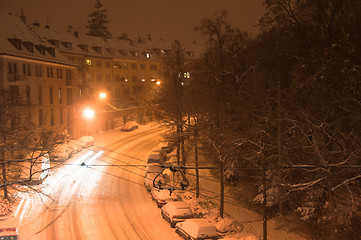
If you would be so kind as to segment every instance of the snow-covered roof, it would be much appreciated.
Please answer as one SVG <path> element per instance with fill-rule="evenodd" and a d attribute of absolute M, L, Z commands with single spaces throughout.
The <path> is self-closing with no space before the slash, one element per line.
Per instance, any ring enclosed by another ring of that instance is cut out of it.
<path fill-rule="evenodd" d="M 18 18 L 12 15 L 0 14 L 0 30 L 1 34 L 0 41 L 0 55 L 7 55 L 36 60 L 56 63 L 70 65 L 74 66 L 74 64 L 59 53 L 57 49 L 49 43 L 45 41 Z"/>

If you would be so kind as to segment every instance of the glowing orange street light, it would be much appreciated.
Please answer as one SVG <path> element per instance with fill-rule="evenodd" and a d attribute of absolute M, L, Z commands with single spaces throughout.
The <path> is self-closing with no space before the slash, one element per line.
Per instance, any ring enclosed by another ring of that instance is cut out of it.
<path fill-rule="evenodd" d="M 106 93 L 102 92 L 100 93 L 99 94 L 99 98 L 101 99 L 105 99 L 106 97 Z"/>
<path fill-rule="evenodd" d="M 90 120 L 94 118 L 95 112 L 93 109 L 89 108 L 85 108 L 83 112 L 83 116 L 87 119 Z"/>
<path fill-rule="evenodd" d="M 159 84 L 162 82 L 158 81 L 156 83 L 157 85 L 161 85 Z"/>

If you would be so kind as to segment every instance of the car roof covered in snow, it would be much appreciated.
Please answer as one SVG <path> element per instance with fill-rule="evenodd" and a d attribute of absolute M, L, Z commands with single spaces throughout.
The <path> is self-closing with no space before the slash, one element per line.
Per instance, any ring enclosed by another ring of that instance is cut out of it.
<path fill-rule="evenodd" d="M 191 218 L 193 219 L 188 219 L 183 222 L 181 226 L 183 230 L 187 232 L 191 237 L 196 238 L 216 237 L 218 234 L 214 226 L 211 225 L 207 220 L 200 218 Z"/>

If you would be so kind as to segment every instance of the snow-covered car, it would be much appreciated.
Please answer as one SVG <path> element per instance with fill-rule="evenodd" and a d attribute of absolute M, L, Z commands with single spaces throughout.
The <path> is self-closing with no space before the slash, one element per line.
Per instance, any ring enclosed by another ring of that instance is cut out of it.
<path fill-rule="evenodd" d="M 64 161 L 71 157 L 73 153 L 73 149 L 71 148 L 66 144 L 59 144 L 61 145 L 57 145 L 50 153 L 50 158 L 54 161 Z"/>
<path fill-rule="evenodd" d="M 214 240 L 219 239 L 219 236 L 214 226 L 211 225 L 207 220 L 200 218 L 193 218 L 183 221 L 185 222 L 180 222 L 176 224 L 175 229 L 176 227 L 176 233 L 185 239 L 200 240 Z"/>
<path fill-rule="evenodd" d="M 146 190 L 150 192 L 153 187 L 154 187 L 153 182 L 153 181 L 160 172 L 162 172 L 163 169 L 159 164 L 155 163 L 149 163 L 151 164 L 147 164 L 146 170 L 144 178 L 144 185 L 146 188 Z M 165 183 L 164 180 L 163 176 L 159 176 L 157 180 L 156 178 L 156 184 L 163 184 Z"/>
<path fill-rule="evenodd" d="M 48 153 L 44 151 L 35 151 L 27 155 L 26 158 L 23 163 L 23 166 L 21 174 L 21 178 L 26 181 L 42 182 L 49 174 L 50 170 L 50 159 Z"/>
<path fill-rule="evenodd" d="M 170 202 L 164 205 L 161 210 L 162 217 L 167 221 L 169 222 L 171 227 L 175 227 L 176 223 L 186 221 L 184 220 L 189 219 L 195 217 L 195 214 L 193 214 L 190 208 L 185 202 L 181 201 L 176 201 L 174 202 Z"/>
<path fill-rule="evenodd" d="M 84 148 L 87 148 L 94 145 L 94 137 L 92 136 L 83 136 L 79 138 L 75 141 L 76 143 L 81 145 L 83 149 Z"/>
<path fill-rule="evenodd" d="M 73 152 L 74 154 L 79 152 L 82 151 L 82 147 L 83 148 L 79 141 L 73 139 L 68 142 L 68 146 L 73 149 Z"/>
<path fill-rule="evenodd" d="M 149 164 L 152 163 L 162 164 L 165 161 L 163 161 L 164 159 L 161 153 L 159 152 L 151 152 L 148 157 L 147 163 Z"/>
<path fill-rule="evenodd" d="M 151 191 L 152 199 L 156 201 L 158 208 L 162 208 L 161 207 L 169 202 L 176 201 L 178 200 L 178 196 L 173 192 L 171 194 L 170 190 L 166 189 L 159 189 L 153 188 Z"/>
<path fill-rule="evenodd" d="M 163 148 L 159 145 L 158 145 L 151 150 L 151 154 L 154 153 L 160 154 L 159 155 L 161 159 L 161 161 L 163 164 L 166 160 L 167 162 L 167 153 L 164 148 Z"/>
<path fill-rule="evenodd" d="M 147 172 L 145 175 L 144 180 L 144 185 L 147 191 L 150 192 L 154 187 L 154 185 L 153 182 L 155 178 L 155 182 L 156 186 L 160 187 L 165 184 L 165 181 L 162 175 L 161 175 L 157 177 L 158 173 Z"/>
<path fill-rule="evenodd" d="M 164 149 L 165 152 L 168 153 L 172 152 L 174 146 L 174 142 L 168 141 L 160 141 L 158 145 L 160 147 L 163 149 Z"/>
<path fill-rule="evenodd" d="M 139 126 L 137 122 L 135 121 L 130 121 L 126 123 L 125 123 L 123 127 L 120 129 L 123 131 L 132 131 L 138 128 Z"/>
<path fill-rule="evenodd" d="M 20 239 L 18 233 L 17 228 L 0 228 L 0 240 L 18 240 Z"/>

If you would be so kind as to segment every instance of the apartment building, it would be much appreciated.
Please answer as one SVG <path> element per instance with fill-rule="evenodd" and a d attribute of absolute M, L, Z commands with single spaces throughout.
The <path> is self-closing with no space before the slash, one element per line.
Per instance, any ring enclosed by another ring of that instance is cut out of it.
<path fill-rule="evenodd" d="M 162 80 L 164 72 L 163 59 L 171 48 L 171 43 L 167 42 L 162 39 L 153 39 L 149 34 L 147 38 L 134 41 L 124 35 L 117 39 L 104 39 L 87 35 L 70 27 L 66 30 L 61 32 L 55 30 L 48 26 L 42 26 L 38 24 L 27 23 L 13 16 L 1 16 L 0 29 L 2 33 L 0 44 L 0 88 L 14 88 L 33 108 L 31 118 L 36 125 L 43 125 L 60 131 L 65 130 L 75 137 L 82 135 L 85 130 L 82 124 L 82 111 L 85 106 L 93 106 L 98 113 L 98 117 L 102 113 L 101 121 L 108 122 L 106 113 L 126 108 L 133 107 L 134 101 L 139 102 L 152 92 Z M 187 52 L 184 64 L 187 65 L 199 58 L 198 45 L 192 44 L 186 46 Z M 100 100 L 99 93 L 106 93 L 106 99 Z M 189 79 L 190 73 L 185 71 L 184 77 Z M 100 129 L 103 124 L 98 122 L 96 128 Z"/>
<path fill-rule="evenodd" d="M 76 98 L 74 81 L 76 81 L 75 71 L 77 66 L 65 57 L 53 46 L 49 43 L 43 41 L 16 17 L 8 15 L 0 15 L 0 28 L 1 33 L 0 42 L 0 88 L 4 89 L 8 89 L 19 96 L 25 104 L 24 110 L 20 113 L 29 115 L 29 119 L 35 124 L 49 130 L 59 132 L 69 129 L 73 123 L 74 113 L 73 103 Z"/>

